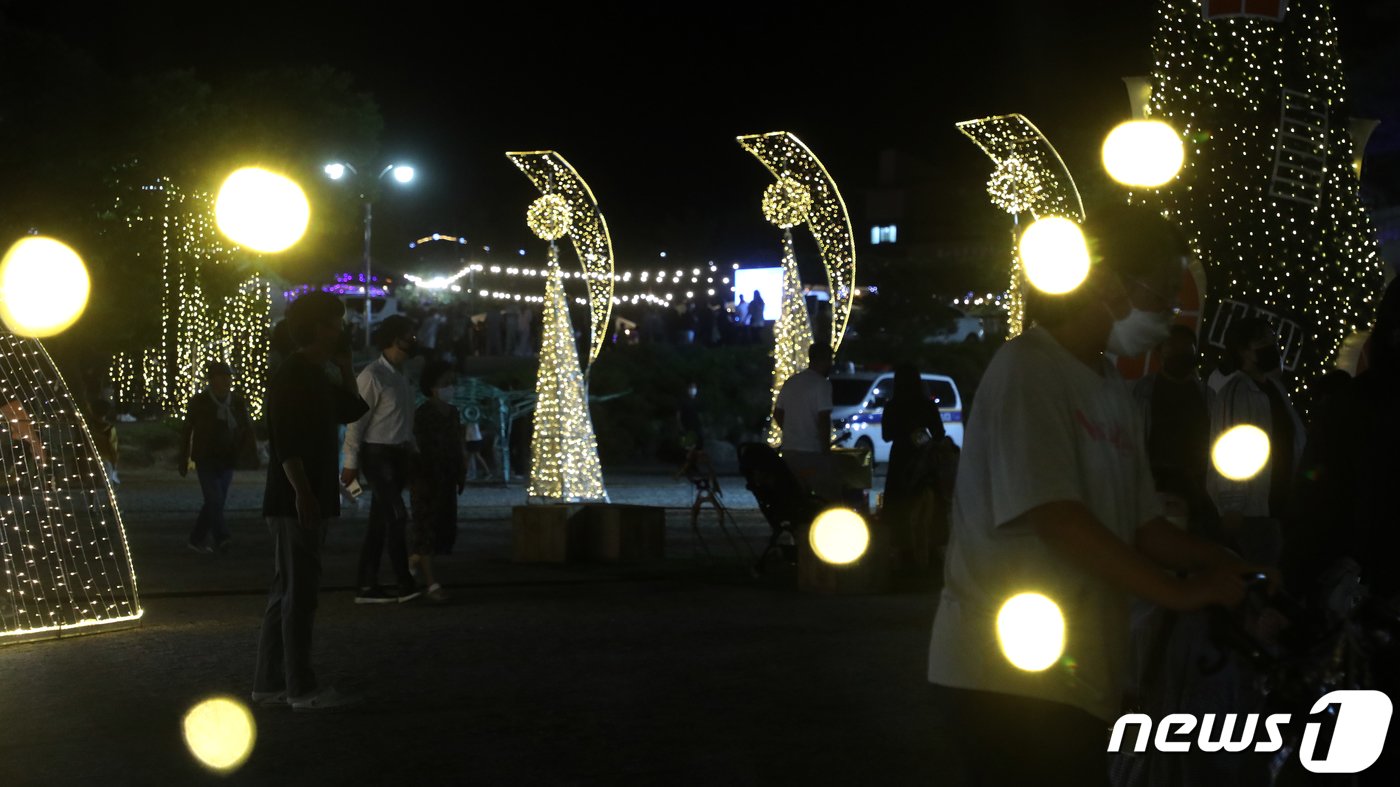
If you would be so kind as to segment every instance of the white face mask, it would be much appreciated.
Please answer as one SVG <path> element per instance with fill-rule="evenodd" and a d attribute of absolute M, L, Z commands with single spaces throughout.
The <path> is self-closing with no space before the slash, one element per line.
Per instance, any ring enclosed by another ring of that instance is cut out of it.
<path fill-rule="evenodd" d="M 1108 338 L 1107 352 L 1119 357 L 1135 357 L 1141 355 L 1161 343 L 1170 334 L 1171 314 L 1150 312 L 1133 307 L 1126 318 L 1115 320 Z"/>

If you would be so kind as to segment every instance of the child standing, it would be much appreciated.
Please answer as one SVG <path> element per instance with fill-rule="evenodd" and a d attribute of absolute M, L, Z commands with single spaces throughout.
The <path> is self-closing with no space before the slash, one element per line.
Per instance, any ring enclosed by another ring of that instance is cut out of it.
<path fill-rule="evenodd" d="M 451 366 L 443 362 L 432 362 L 425 367 L 420 380 L 421 391 L 429 398 L 416 409 L 414 420 L 414 435 L 419 451 L 418 474 L 409 491 L 414 533 L 411 545 L 410 566 L 416 569 L 428 600 L 441 603 L 449 596 L 434 577 L 431 558 L 433 554 L 449 554 L 456 538 L 457 498 L 466 486 L 466 452 L 460 415 L 451 401 L 456 386 Z"/>

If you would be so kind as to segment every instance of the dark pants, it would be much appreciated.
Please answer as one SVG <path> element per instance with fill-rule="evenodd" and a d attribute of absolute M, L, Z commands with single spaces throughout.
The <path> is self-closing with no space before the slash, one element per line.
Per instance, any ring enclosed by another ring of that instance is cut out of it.
<path fill-rule="evenodd" d="M 408 512 L 403 498 L 410 468 L 410 452 L 406 447 L 377 444 L 364 444 L 360 456 L 360 466 L 371 487 L 371 503 L 368 527 L 360 558 L 358 584 L 362 588 L 377 586 L 381 558 L 387 546 L 391 567 L 400 586 L 410 587 L 414 584 L 408 565 L 406 538 Z"/>
<path fill-rule="evenodd" d="M 457 535 L 457 507 L 458 499 L 455 479 L 432 475 L 426 475 L 412 484 L 410 498 L 414 531 L 412 550 L 416 554 L 451 554 Z"/>
<path fill-rule="evenodd" d="M 276 568 L 261 629 L 253 691 L 264 692 L 287 691 L 290 698 L 302 697 L 317 690 L 317 683 L 311 664 L 312 633 L 321 569 L 320 553 L 326 532 L 325 522 L 313 529 L 302 528 L 297 518 L 270 517 L 267 521 L 276 541 Z"/>
<path fill-rule="evenodd" d="M 233 474 L 232 467 L 221 467 L 205 463 L 197 465 L 196 470 L 203 498 L 203 503 L 189 540 L 194 545 L 203 545 L 211 532 L 216 545 L 228 540 L 229 536 L 224 517 L 224 509 Z"/>
<path fill-rule="evenodd" d="M 949 738 L 948 751 L 962 760 L 952 764 L 952 782 L 982 787 L 1010 787 L 1024 785 L 1063 785 L 1077 787 L 1105 787 L 1109 784 L 1107 751 L 1109 723 L 1067 704 L 992 692 L 950 688 L 933 683 L 930 693 L 940 735 Z"/>

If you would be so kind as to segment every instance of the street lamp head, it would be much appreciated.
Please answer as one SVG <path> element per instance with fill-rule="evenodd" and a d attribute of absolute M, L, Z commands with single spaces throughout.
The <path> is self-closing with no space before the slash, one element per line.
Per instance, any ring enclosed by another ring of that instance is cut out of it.
<path fill-rule="evenodd" d="M 412 181 L 415 175 L 415 171 L 413 167 L 404 165 L 395 165 L 392 170 L 393 176 L 396 181 L 401 184 L 406 184 Z"/>
<path fill-rule="evenodd" d="M 346 173 L 346 166 L 342 163 L 336 162 L 325 165 L 324 170 L 327 176 L 334 180 L 339 180 L 343 178 Z"/>

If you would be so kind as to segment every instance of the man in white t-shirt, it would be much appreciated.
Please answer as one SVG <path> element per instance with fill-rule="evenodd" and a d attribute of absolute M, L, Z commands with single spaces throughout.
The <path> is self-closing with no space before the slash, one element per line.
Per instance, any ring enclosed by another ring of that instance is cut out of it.
<path fill-rule="evenodd" d="M 1103 355 L 1140 355 L 1166 335 L 1187 250 L 1174 229 L 1156 214 L 1122 206 L 1092 214 L 1086 230 L 1095 259 L 1087 281 L 1064 297 L 1031 293 L 1027 311 L 1036 325 L 998 350 L 979 386 L 964 441 L 952 508 L 952 532 L 945 571 L 946 581 L 933 627 L 928 667 L 937 709 L 979 784 L 1107 784 L 1106 730 L 1122 710 L 1130 641 L 1128 604 L 1133 595 L 1179 611 L 1239 602 L 1244 592 L 1243 573 L 1256 570 L 1219 548 L 1185 533 L 1163 519 L 1146 455 L 1140 417 L 1128 392 Z M 1063 613 L 1067 633 L 1061 661 L 1041 672 L 1022 672 L 1003 655 L 997 633 L 997 616 L 1004 602 L 1023 592 L 1036 592 L 1053 600 Z"/>
<path fill-rule="evenodd" d="M 832 367 L 832 349 L 828 344 L 812 344 L 808 350 L 808 367 L 788 378 L 780 390 L 775 405 L 774 419 L 782 433 L 782 454 L 789 467 L 802 483 L 820 497 L 835 499 L 840 493 L 831 456 L 831 412 L 833 408 L 831 386 L 828 378 Z"/>

